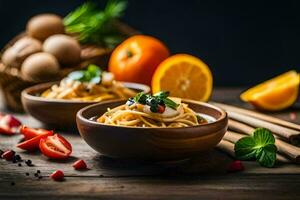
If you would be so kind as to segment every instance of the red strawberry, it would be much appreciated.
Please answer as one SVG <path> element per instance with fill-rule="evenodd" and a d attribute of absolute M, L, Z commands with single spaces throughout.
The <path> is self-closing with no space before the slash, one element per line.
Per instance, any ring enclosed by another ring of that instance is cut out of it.
<path fill-rule="evenodd" d="M 241 161 L 240 160 L 236 160 L 231 163 L 229 165 L 227 169 L 228 172 L 234 172 L 243 171 L 245 169 Z"/>
<path fill-rule="evenodd" d="M 75 168 L 73 169 L 80 170 L 87 169 L 87 165 L 84 160 L 76 160 L 78 161 L 74 162 L 72 166 Z"/>
<path fill-rule="evenodd" d="M 64 174 L 61 170 L 57 170 L 51 174 L 50 177 L 51 178 L 55 181 L 63 181 L 64 179 Z"/>
<path fill-rule="evenodd" d="M 8 150 L 4 152 L 1 156 L 2 158 L 8 160 L 6 161 L 11 161 L 13 158 L 15 154 L 16 153 L 12 150 Z"/>

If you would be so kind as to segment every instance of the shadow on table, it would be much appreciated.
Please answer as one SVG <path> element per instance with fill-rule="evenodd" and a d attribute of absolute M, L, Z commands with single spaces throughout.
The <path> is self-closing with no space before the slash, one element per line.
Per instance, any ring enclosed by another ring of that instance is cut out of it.
<path fill-rule="evenodd" d="M 109 171 L 109 174 L 113 176 L 115 175 L 119 177 L 121 173 L 125 176 L 167 176 L 165 177 L 174 176 L 205 175 L 215 175 L 226 174 L 229 163 L 232 162 L 232 159 L 223 153 L 217 150 L 213 150 L 213 151 L 199 155 L 199 156 L 188 159 L 176 161 L 166 162 L 159 162 L 155 163 L 151 162 L 134 160 L 124 159 L 119 159 L 107 157 L 102 155 L 98 155 L 94 157 L 94 163 L 98 165 L 97 168 L 105 169 L 105 171 Z"/>

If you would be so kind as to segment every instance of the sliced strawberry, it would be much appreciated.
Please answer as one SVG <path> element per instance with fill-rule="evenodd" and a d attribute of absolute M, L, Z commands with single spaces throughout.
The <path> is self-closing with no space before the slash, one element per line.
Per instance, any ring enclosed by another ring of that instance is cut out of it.
<path fill-rule="evenodd" d="M 227 169 L 228 172 L 234 172 L 243 171 L 245 169 L 244 166 L 240 160 L 236 160 L 231 163 L 229 165 Z"/>
<path fill-rule="evenodd" d="M 77 160 L 77 161 L 72 164 L 74 165 L 72 165 L 75 170 L 82 170 L 87 169 L 87 165 L 84 160 L 80 159 L 81 160 Z"/>
<path fill-rule="evenodd" d="M 4 152 L 1 156 L 2 158 L 8 161 L 11 161 L 13 158 L 15 154 L 16 153 L 12 150 L 8 150 Z"/>
<path fill-rule="evenodd" d="M 51 174 L 50 177 L 51 178 L 55 181 L 63 181 L 64 179 L 64 174 L 61 170 L 57 170 Z"/>

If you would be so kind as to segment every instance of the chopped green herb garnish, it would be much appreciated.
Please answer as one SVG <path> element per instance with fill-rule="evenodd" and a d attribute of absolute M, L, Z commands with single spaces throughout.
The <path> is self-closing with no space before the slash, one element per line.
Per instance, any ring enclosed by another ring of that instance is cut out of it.
<path fill-rule="evenodd" d="M 138 93 L 135 97 L 133 97 L 134 102 L 137 102 L 142 104 L 146 104 L 146 100 L 148 97 L 145 93 L 141 92 L 142 93 Z"/>
<path fill-rule="evenodd" d="M 173 109 L 177 109 L 177 108 L 179 105 L 177 103 L 173 101 L 169 98 L 168 97 L 170 93 L 167 91 L 162 91 L 160 92 L 159 92 L 153 95 L 155 97 L 160 100 L 162 100 L 165 105 Z"/>
<path fill-rule="evenodd" d="M 276 155 L 277 149 L 275 145 L 275 139 L 272 133 L 268 129 L 262 128 L 258 128 L 254 130 L 253 136 L 249 136 L 241 138 L 235 145 L 235 154 L 238 159 L 243 160 L 251 160 L 255 159 L 261 166 L 268 167 L 273 167 L 275 163 L 276 159 Z"/>
<path fill-rule="evenodd" d="M 167 98 L 169 96 L 170 92 L 168 91 L 161 91 L 157 93 L 153 95 L 153 96 L 163 99 L 163 98 Z"/>
<path fill-rule="evenodd" d="M 86 70 L 75 71 L 70 73 L 68 76 L 68 78 L 72 80 L 76 80 L 82 82 L 88 82 L 97 84 L 101 82 L 101 80 L 102 70 L 97 66 L 93 64 L 90 64 L 87 68 Z"/>
<path fill-rule="evenodd" d="M 173 109 L 177 109 L 178 105 L 178 104 L 173 101 L 172 100 L 168 98 L 164 98 L 163 101 L 165 105 Z"/>
<path fill-rule="evenodd" d="M 132 105 L 134 103 L 139 103 L 141 104 L 150 106 L 150 110 L 155 113 L 159 111 L 158 110 L 159 105 L 162 106 L 166 106 L 176 110 L 179 105 L 175 102 L 168 98 L 169 94 L 169 92 L 160 92 L 153 95 L 146 94 L 142 92 L 140 93 L 139 93 L 134 97 L 129 99 L 127 102 L 128 105 Z"/>

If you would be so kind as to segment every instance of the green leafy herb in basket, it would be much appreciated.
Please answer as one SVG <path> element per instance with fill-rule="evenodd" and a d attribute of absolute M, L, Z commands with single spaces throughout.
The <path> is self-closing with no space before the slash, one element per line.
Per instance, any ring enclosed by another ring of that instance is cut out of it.
<path fill-rule="evenodd" d="M 78 37 L 78 40 L 82 43 L 91 43 L 100 45 L 105 47 L 112 48 L 114 47 L 124 39 L 123 35 L 117 31 L 114 25 L 115 20 L 122 16 L 127 6 L 127 2 L 123 1 L 109 0 L 104 10 L 99 10 L 94 3 L 90 2 L 85 3 L 81 6 L 69 14 L 64 18 L 64 24 L 66 28 L 66 33 L 73 34 Z"/>

